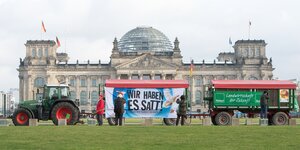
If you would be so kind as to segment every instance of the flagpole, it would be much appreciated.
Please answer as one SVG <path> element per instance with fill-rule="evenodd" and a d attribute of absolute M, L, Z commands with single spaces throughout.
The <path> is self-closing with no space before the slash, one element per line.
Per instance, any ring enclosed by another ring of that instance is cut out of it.
<path fill-rule="evenodd" d="M 65 36 L 65 52 L 66 54 L 67 44 L 67 40 Z"/>
<path fill-rule="evenodd" d="M 190 112 L 192 112 L 192 94 L 193 90 L 192 88 L 193 82 L 192 84 L 193 80 L 192 77 L 193 77 L 192 73 L 193 75 L 193 71 L 194 67 L 193 69 L 194 65 L 193 67 L 194 63 L 193 65 L 193 59 L 191 59 L 190 70 L 190 79 L 189 77 L 190 83 L 190 90 L 189 95 L 190 99 L 189 97 L 190 101 Z"/>
<path fill-rule="evenodd" d="M 250 40 L 250 33 L 251 21 L 249 21 L 248 32 L 248 40 Z"/>
<path fill-rule="evenodd" d="M 232 43 L 231 37 L 229 37 L 229 51 L 231 49 Z"/>
<path fill-rule="evenodd" d="M 42 39 L 42 28 L 41 26 L 40 35 L 41 41 Z M 43 24 L 43 19 L 42 22 Z"/>

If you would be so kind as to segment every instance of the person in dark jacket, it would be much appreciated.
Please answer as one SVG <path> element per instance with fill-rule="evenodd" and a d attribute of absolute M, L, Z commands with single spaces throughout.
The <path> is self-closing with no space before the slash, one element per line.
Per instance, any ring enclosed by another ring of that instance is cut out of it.
<path fill-rule="evenodd" d="M 179 98 L 181 99 L 179 99 L 175 102 L 179 104 L 179 105 L 177 113 L 176 126 L 178 126 L 180 118 L 181 118 L 181 124 L 183 127 L 186 117 L 186 111 L 187 113 L 186 105 L 185 96 L 183 95 Z"/>
<path fill-rule="evenodd" d="M 117 97 L 114 101 L 114 105 L 115 119 L 115 125 L 123 126 L 122 125 L 122 121 L 124 110 L 124 105 L 126 102 L 124 98 L 123 97 L 123 93 L 120 92 Z"/>
<path fill-rule="evenodd" d="M 268 113 L 267 108 L 269 96 L 267 91 L 264 91 L 260 98 L 260 104 L 261 108 L 260 115 L 261 119 L 263 119 L 267 118 L 267 111 Z"/>

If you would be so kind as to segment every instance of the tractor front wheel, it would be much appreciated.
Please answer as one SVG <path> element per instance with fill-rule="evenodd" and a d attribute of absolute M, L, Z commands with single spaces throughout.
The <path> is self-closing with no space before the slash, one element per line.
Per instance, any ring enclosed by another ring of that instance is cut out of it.
<path fill-rule="evenodd" d="M 30 112 L 26 109 L 22 108 L 19 108 L 14 112 L 12 120 L 15 126 L 28 126 L 29 124 L 29 119 L 33 117 L 32 116 Z"/>
<path fill-rule="evenodd" d="M 73 125 L 78 122 L 79 116 L 79 110 L 74 106 L 70 103 L 66 102 L 60 102 L 55 105 L 52 110 L 51 115 L 52 120 L 55 125 L 58 125 L 58 120 L 61 119 L 66 119 L 68 125 Z"/>

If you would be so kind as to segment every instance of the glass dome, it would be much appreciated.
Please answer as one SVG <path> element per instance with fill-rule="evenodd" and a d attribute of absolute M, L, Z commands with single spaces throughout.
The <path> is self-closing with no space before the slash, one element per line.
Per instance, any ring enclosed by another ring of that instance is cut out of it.
<path fill-rule="evenodd" d="M 136 28 L 131 30 L 124 35 L 120 40 L 118 44 L 119 51 L 128 52 L 148 51 L 161 52 L 168 52 L 173 50 L 172 45 L 168 38 L 161 32 L 158 30 L 151 27 L 138 27 Z"/>

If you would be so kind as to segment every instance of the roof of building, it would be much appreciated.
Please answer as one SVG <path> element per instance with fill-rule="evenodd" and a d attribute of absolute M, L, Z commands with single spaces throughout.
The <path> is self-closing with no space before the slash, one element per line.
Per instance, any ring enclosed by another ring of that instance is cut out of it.
<path fill-rule="evenodd" d="M 214 87 L 214 88 L 221 89 L 296 89 L 296 84 L 290 81 L 284 80 L 213 80 L 211 81 Z"/>
<path fill-rule="evenodd" d="M 246 44 L 253 43 L 258 44 L 256 43 L 266 44 L 264 40 L 239 40 L 234 43 L 236 44 L 241 44 L 248 43 Z"/>
<path fill-rule="evenodd" d="M 55 45 L 56 44 L 54 40 L 29 40 L 25 43 L 28 44 L 46 44 Z"/>
<path fill-rule="evenodd" d="M 128 88 L 188 88 L 189 86 L 188 81 L 184 80 L 106 80 L 105 86 L 108 87 Z"/>
<path fill-rule="evenodd" d="M 151 27 L 138 27 L 136 28 L 131 30 L 124 35 L 120 40 L 118 44 L 119 51 L 127 52 L 146 51 L 144 52 L 155 51 L 172 51 L 173 48 L 171 43 L 167 37 L 163 33 L 156 29 Z"/>

